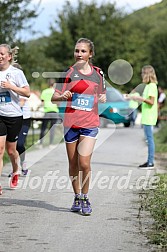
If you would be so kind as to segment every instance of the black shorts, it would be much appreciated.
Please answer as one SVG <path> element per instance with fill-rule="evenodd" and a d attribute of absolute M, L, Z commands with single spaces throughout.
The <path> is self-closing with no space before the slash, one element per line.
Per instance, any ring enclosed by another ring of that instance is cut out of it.
<path fill-rule="evenodd" d="M 14 142 L 17 141 L 18 137 L 20 131 L 22 126 L 23 118 L 22 116 L 16 117 L 8 117 L 0 116 L 0 136 L 7 136 L 6 140 L 10 142 Z"/>

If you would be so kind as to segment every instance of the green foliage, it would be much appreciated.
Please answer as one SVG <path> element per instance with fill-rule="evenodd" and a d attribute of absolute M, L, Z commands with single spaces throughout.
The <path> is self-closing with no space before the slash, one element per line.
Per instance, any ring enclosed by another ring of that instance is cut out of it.
<path fill-rule="evenodd" d="M 134 41 L 134 57 L 131 53 L 131 57 L 133 58 L 137 56 L 134 67 L 134 80 L 136 81 L 140 75 L 141 67 L 145 64 L 150 64 L 154 66 L 158 77 L 159 84 L 163 87 L 167 87 L 167 76 L 166 71 L 167 59 L 166 61 L 167 56 L 166 43 L 167 35 L 166 31 L 167 15 L 166 16 L 167 1 L 163 0 L 162 2 L 152 5 L 134 12 L 130 15 L 126 16 L 125 20 L 127 23 L 129 34 L 133 33 L 138 32 L 138 36 L 140 36 L 139 41 L 136 43 L 132 38 L 132 45 Z M 138 63 L 136 62 L 138 58 Z M 129 53 L 129 50 L 126 51 Z"/>
<path fill-rule="evenodd" d="M 51 57 L 47 58 L 45 54 L 45 52 L 47 44 L 47 40 L 46 38 L 42 38 L 35 41 L 30 41 L 29 43 L 25 44 L 22 43 L 18 44 L 20 49 L 19 52 L 18 62 L 22 65 L 23 70 L 31 86 L 31 89 L 38 89 L 40 90 L 43 84 L 47 82 L 47 81 L 43 73 L 48 72 L 54 72 L 58 67 L 58 65 L 56 61 Z M 33 73 L 37 73 L 39 75 L 37 75 Z"/>
<path fill-rule="evenodd" d="M 122 10 L 116 9 L 115 4 L 107 3 L 103 3 L 99 6 L 96 2 L 92 0 L 89 4 L 85 4 L 83 0 L 79 0 L 75 7 L 67 0 L 61 10 L 53 21 L 50 30 L 50 36 L 41 38 L 24 43 L 17 43 L 20 48 L 19 57 L 19 62 L 22 66 L 25 73 L 33 89 L 40 89 L 46 81 L 42 72 L 58 72 L 62 71 L 73 64 L 73 52 L 76 41 L 81 37 L 88 37 L 95 43 L 95 56 L 92 63 L 102 68 L 106 78 L 109 82 L 108 72 L 108 68 L 112 62 L 118 59 L 123 59 L 129 62 L 133 68 L 133 76 L 129 83 L 120 87 L 124 92 L 131 90 L 141 82 L 141 67 L 146 64 L 151 64 L 155 67 L 160 85 L 166 88 L 167 78 L 166 68 L 167 62 L 167 43 L 166 45 L 167 38 L 166 27 L 167 17 L 166 13 L 167 1 L 165 0 L 160 3 L 136 11 L 129 15 Z M 27 26 L 27 21 L 36 17 L 38 8 L 34 6 L 34 10 L 29 10 L 29 6 L 32 0 L 9 0 L 0 3 L 0 17 L 3 22 L 1 22 L 1 36 L 0 40 L 4 42 L 10 42 L 16 44 L 16 35 L 20 31 Z M 39 77 L 35 78 L 31 75 L 35 72 L 39 73 Z"/>
<path fill-rule="evenodd" d="M 122 13 L 118 12 L 115 8 L 113 4 L 108 4 L 97 7 L 96 3 L 93 2 L 88 5 L 84 4 L 82 1 L 78 1 L 78 5 L 75 9 L 68 0 L 63 9 L 58 16 L 58 20 L 54 21 L 56 22 L 55 29 L 52 24 L 51 30 L 51 34 L 46 52 L 47 56 L 51 56 L 54 57 L 55 61 L 59 61 L 62 68 L 57 70 L 61 70 L 67 67 L 73 63 L 73 56 L 74 46 L 77 40 L 81 37 L 87 37 L 93 41 L 95 45 L 95 51 L 98 51 L 93 62 L 98 65 L 107 73 L 108 68 L 110 64 L 113 60 L 117 59 L 119 50 L 119 40 L 122 33 L 122 27 L 121 23 Z"/>
<path fill-rule="evenodd" d="M 40 4 L 40 0 L 39 1 L 38 6 L 34 6 L 31 10 L 29 6 L 32 1 L 33 0 L 2 0 L 4 1 L 0 1 L 0 31 L 1 29 L 0 38 L 0 43 L 8 43 L 12 44 L 16 42 L 16 35 L 19 31 L 24 29 L 27 28 L 29 29 L 32 26 L 30 25 L 27 26 L 27 21 L 37 17 L 38 16 L 37 12 L 39 4 Z"/>
<path fill-rule="evenodd" d="M 98 7 L 96 3 L 93 0 L 89 5 L 80 0 L 78 2 L 78 6 L 73 7 L 67 0 L 62 11 L 59 13 L 58 18 L 51 27 L 51 34 L 49 38 L 48 45 L 46 52 L 47 57 L 53 57 L 55 61 L 59 62 L 59 71 L 74 63 L 73 62 L 73 52 L 76 41 L 81 37 L 88 37 L 94 42 L 96 54 L 93 63 L 101 67 L 106 75 L 106 80 L 107 78 L 108 68 L 112 62 L 118 59 L 123 59 L 129 62 L 132 66 L 134 71 L 132 80 L 127 84 L 120 88 L 124 91 L 130 90 L 137 86 L 141 81 L 141 69 L 143 65 L 152 64 L 156 69 L 157 74 L 160 79 L 159 82 L 162 83 L 162 87 L 166 81 L 166 71 L 164 70 L 166 66 L 166 54 L 164 54 L 166 47 L 162 45 L 162 43 L 154 41 L 159 38 L 159 22 L 163 28 L 167 20 L 164 10 L 166 6 L 166 1 L 140 10 L 128 15 L 119 10 L 116 9 L 114 4 L 107 3 Z M 155 48 L 157 44 L 159 47 Z M 155 57 L 155 50 L 157 54 Z M 158 50 L 162 52 L 158 53 Z"/>
<path fill-rule="evenodd" d="M 167 141 L 167 125 L 166 120 L 165 122 L 161 122 L 161 127 L 159 131 L 155 134 L 155 140 L 156 152 L 167 152 L 167 143 L 166 145 Z"/>
<path fill-rule="evenodd" d="M 161 27 L 165 27 L 167 20 L 166 11 L 167 5 L 167 1 L 165 0 L 164 0 L 159 3 L 141 9 L 136 11 L 126 17 L 130 26 L 135 28 L 136 25 L 146 36 L 146 39 L 154 34 L 154 32 L 161 31 L 160 28 Z"/>
<path fill-rule="evenodd" d="M 163 153 L 167 152 L 167 143 L 166 145 L 167 141 L 167 120 L 161 120 L 160 123 L 160 128 L 157 133 L 154 134 L 155 142 L 156 152 L 163 152 Z M 165 116 L 163 117 L 167 118 L 167 104 L 165 104 L 165 105 L 161 110 L 161 116 Z"/>
<path fill-rule="evenodd" d="M 166 69 L 167 63 L 167 33 L 165 28 L 164 26 L 164 30 L 162 26 L 162 30 L 156 32 L 150 41 L 149 45 L 150 49 L 150 60 L 151 64 L 155 67 L 157 74 L 159 84 L 163 87 L 165 87 L 167 82 L 167 73 Z"/>
<path fill-rule="evenodd" d="M 158 133 L 157 134 L 157 135 L 159 139 L 162 144 L 166 144 L 167 142 L 167 125 L 165 121 L 163 124 L 162 122 L 162 127 Z"/>

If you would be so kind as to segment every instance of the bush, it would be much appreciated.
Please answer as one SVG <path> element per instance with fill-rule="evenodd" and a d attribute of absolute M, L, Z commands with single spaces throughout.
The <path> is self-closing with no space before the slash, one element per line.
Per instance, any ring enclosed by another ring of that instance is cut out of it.
<path fill-rule="evenodd" d="M 162 121 L 160 130 L 156 133 L 155 132 L 154 138 L 155 136 L 155 142 L 156 152 L 167 152 L 167 143 L 166 145 L 167 141 L 167 122 L 163 122 Z"/>

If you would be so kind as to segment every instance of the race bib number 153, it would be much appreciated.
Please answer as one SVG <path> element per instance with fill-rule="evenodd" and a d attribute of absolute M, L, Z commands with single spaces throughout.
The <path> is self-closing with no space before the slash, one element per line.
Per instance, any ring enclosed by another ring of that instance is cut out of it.
<path fill-rule="evenodd" d="M 93 109 L 94 101 L 94 96 L 92 95 L 82 94 L 74 93 L 72 96 L 72 103 L 71 107 L 74 109 L 89 111 L 91 111 Z"/>

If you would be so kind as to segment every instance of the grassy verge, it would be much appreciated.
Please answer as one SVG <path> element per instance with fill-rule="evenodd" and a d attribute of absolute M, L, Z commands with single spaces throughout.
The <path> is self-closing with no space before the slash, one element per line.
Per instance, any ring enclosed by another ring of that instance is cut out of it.
<path fill-rule="evenodd" d="M 30 146 L 31 147 L 33 145 L 33 141 L 35 142 L 38 141 L 39 137 L 39 134 L 35 134 L 34 137 L 34 138 L 32 141 L 32 135 L 28 135 L 26 141 L 26 147 L 25 145 L 26 149 L 27 150 L 28 150 Z M 4 164 L 8 163 L 9 161 L 10 163 L 10 160 L 6 152 L 5 152 L 3 160 Z"/>
<path fill-rule="evenodd" d="M 151 198 L 150 196 L 149 203 L 149 210 L 155 221 L 153 225 L 153 229 L 152 232 L 149 232 L 150 239 L 153 243 L 157 244 L 160 248 L 167 249 L 167 176 L 163 175 L 159 175 L 160 177 L 160 183 L 159 181 L 157 188 L 152 192 L 153 194 Z"/>
<path fill-rule="evenodd" d="M 156 186 L 157 187 L 153 190 L 144 191 L 142 194 L 141 201 L 141 208 L 145 210 L 150 212 L 151 216 L 153 219 L 153 223 L 151 227 L 149 225 L 149 231 L 145 232 L 151 244 L 157 245 L 157 249 L 156 251 L 166 252 L 167 250 L 167 175 L 161 174 L 159 174 L 160 180 Z"/>
<path fill-rule="evenodd" d="M 143 192 L 143 196 L 141 199 L 141 205 L 144 210 L 149 211 L 154 221 L 152 227 L 150 228 L 152 229 L 147 232 L 147 236 L 151 243 L 157 245 L 157 251 L 161 251 L 166 252 L 167 250 L 167 143 L 167 123 L 164 123 L 159 131 L 155 134 L 155 138 L 156 152 L 157 157 L 160 156 L 160 160 L 161 162 L 159 163 L 164 172 L 163 174 L 156 174 L 160 179 L 155 189 L 147 190 L 147 192 Z M 162 153 L 163 155 L 164 153 L 163 158 L 162 157 Z"/>
<path fill-rule="evenodd" d="M 161 128 L 160 129 L 154 136 L 156 147 L 156 153 L 167 153 L 167 121 L 165 121 L 161 124 Z"/>
<path fill-rule="evenodd" d="M 26 147 L 25 145 L 26 151 L 32 151 L 36 149 L 36 145 L 35 144 L 39 139 L 39 129 L 37 134 L 36 132 L 32 137 L 32 134 L 30 134 L 27 136 L 26 143 Z M 53 144 L 56 144 L 62 142 L 63 139 L 62 138 L 63 135 L 62 130 L 62 126 L 60 125 L 58 125 L 55 131 L 54 142 Z M 49 131 L 45 136 L 43 142 L 43 146 L 45 147 L 49 146 Z M 10 162 L 9 158 L 6 152 L 5 151 L 4 158 L 3 157 L 4 164 L 5 164 L 9 162 Z"/>

